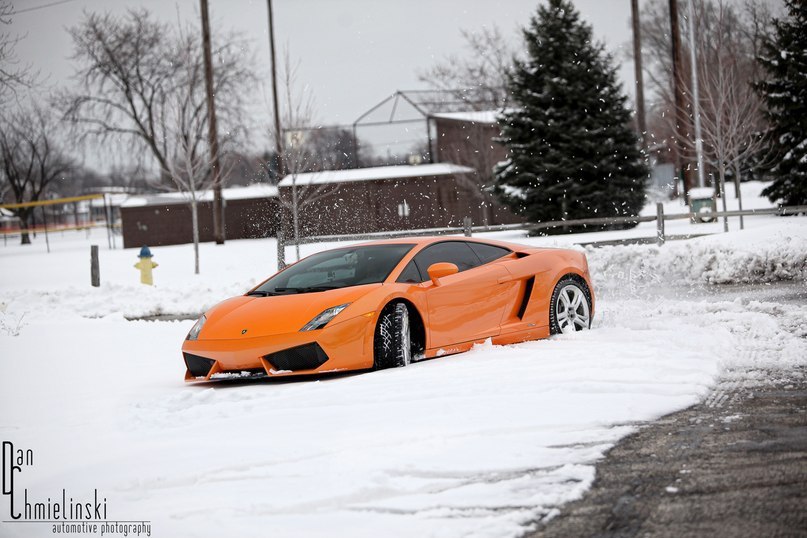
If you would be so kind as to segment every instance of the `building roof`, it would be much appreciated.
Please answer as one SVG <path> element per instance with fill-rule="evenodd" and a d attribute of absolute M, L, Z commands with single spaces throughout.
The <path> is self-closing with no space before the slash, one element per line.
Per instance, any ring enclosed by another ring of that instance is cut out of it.
<path fill-rule="evenodd" d="M 164 193 L 130 196 L 126 201 L 121 204 L 121 207 L 134 207 L 154 205 L 162 205 L 183 204 L 189 202 L 189 195 L 181 192 L 170 192 Z M 243 187 L 234 187 L 222 189 L 222 195 L 225 200 L 255 199 L 276 197 L 278 194 L 278 190 L 276 186 L 265 184 L 254 184 Z M 209 190 L 199 193 L 199 201 L 213 201 L 213 190 Z"/>
<path fill-rule="evenodd" d="M 433 164 L 387 166 L 304 173 L 296 174 L 296 181 L 297 185 L 321 184 L 408 178 L 448 176 L 459 174 L 474 173 L 474 169 L 449 163 L 437 163 Z M 287 175 L 279 182 L 278 187 L 291 187 L 293 179 L 292 175 Z"/>
<path fill-rule="evenodd" d="M 492 124 L 498 124 L 498 117 L 502 110 L 496 110 L 472 111 L 437 113 L 431 114 L 431 117 L 442 119 L 447 119 L 477 123 Z"/>
<path fill-rule="evenodd" d="M 0 219 L 7 220 L 14 220 L 18 219 L 14 215 L 12 211 L 4 208 L 0 208 Z"/>
<path fill-rule="evenodd" d="M 105 194 L 105 198 L 98 198 L 92 199 L 80 204 L 80 205 L 85 211 L 87 203 L 93 207 L 105 207 L 106 203 L 112 206 L 120 206 L 128 200 L 133 195 L 126 193 L 106 193 L 99 191 L 100 194 Z"/>
<path fill-rule="evenodd" d="M 689 191 L 690 198 L 695 198 L 699 199 L 706 198 L 710 198 L 714 197 L 715 193 L 714 188 L 710 187 L 698 187 L 692 188 Z"/>

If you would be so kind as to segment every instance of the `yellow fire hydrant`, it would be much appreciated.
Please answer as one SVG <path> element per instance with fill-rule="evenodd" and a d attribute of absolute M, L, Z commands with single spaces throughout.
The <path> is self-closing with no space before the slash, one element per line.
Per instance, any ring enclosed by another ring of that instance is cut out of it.
<path fill-rule="evenodd" d="M 153 277 L 152 270 L 158 266 L 158 263 L 152 261 L 152 254 L 148 246 L 143 246 L 140 251 L 139 256 L 140 261 L 133 265 L 135 268 L 140 270 L 140 280 L 142 284 L 153 285 Z"/>

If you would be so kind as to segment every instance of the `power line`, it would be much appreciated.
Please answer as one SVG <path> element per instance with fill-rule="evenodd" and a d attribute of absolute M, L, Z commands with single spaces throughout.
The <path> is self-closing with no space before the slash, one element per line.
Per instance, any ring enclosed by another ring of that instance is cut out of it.
<path fill-rule="evenodd" d="M 10 13 L 9 15 L 14 15 L 43 9 L 75 1 L 76 0 L 60 0 L 50 3 L 41 5 L 17 10 Z"/>

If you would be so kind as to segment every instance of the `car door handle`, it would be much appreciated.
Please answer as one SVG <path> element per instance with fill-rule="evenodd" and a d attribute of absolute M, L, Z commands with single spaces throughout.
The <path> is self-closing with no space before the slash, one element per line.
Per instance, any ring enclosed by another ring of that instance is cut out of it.
<path fill-rule="evenodd" d="M 516 278 L 511 275 L 509 276 L 498 277 L 498 283 L 501 284 L 512 282 Z"/>

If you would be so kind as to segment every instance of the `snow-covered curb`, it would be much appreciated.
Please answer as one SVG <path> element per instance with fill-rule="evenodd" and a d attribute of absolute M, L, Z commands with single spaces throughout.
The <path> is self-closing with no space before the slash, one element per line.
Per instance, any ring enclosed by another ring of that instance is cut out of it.
<path fill-rule="evenodd" d="M 667 242 L 664 246 L 646 245 L 624 245 L 586 248 L 590 268 L 596 284 L 607 291 L 626 286 L 688 286 L 730 284 L 758 284 L 778 281 L 807 280 L 807 219 L 794 218 L 774 226 L 763 228 L 766 234 L 759 231 L 737 232 L 688 240 Z"/>

